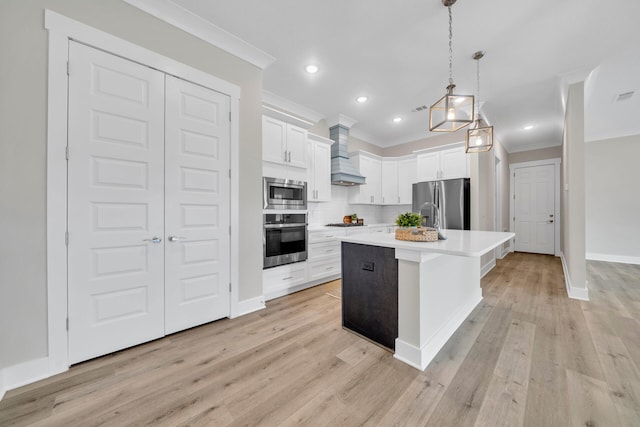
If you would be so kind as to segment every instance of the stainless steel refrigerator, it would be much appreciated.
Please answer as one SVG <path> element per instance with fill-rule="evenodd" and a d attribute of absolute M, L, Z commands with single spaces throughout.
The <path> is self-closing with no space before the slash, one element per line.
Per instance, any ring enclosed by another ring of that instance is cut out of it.
<path fill-rule="evenodd" d="M 413 184 L 412 207 L 412 212 L 419 213 L 423 216 L 423 225 L 434 227 L 436 222 L 436 212 L 439 212 L 439 226 L 443 229 L 449 229 L 470 230 L 470 178 L 422 182 Z"/>

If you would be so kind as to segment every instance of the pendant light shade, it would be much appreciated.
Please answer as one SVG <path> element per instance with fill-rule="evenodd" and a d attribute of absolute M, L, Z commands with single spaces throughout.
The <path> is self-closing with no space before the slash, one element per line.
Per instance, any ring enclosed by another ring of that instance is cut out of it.
<path fill-rule="evenodd" d="M 449 84 L 447 87 L 447 93 L 439 100 L 431 106 L 429 116 L 429 130 L 435 132 L 452 132 L 460 129 L 472 123 L 474 119 L 474 99 L 473 95 L 464 95 L 454 94 L 455 84 L 453 83 L 452 60 L 453 53 L 452 48 L 452 14 L 451 7 L 457 0 L 442 0 L 443 5 L 448 8 L 449 16 Z"/>
<path fill-rule="evenodd" d="M 488 125 L 479 117 L 468 130 L 467 132 L 465 144 L 465 151 L 468 153 L 475 153 L 488 151 L 492 149 L 493 145 L 493 126 Z"/>
<path fill-rule="evenodd" d="M 477 61 L 477 98 L 478 102 L 476 119 L 471 127 L 467 131 L 465 142 L 465 149 L 466 153 L 472 153 L 485 152 L 491 150 L 493 146 L 493 126 L 489 126 L 480 116 L 480 82 L 479 61 L 484 55 L 483 51 L 474 52 L 473 59 Z"/>
<path fill-rule="evenodd" d="M 430 131 L 439 132 L 453 132 L 473 122 L 474 112 L 474 97 L 467 95 L 459 95 L 452 93 L 455 86 L 452 84 L 447 87 L 447 94 L 430 107 L 429 123 Z"/>

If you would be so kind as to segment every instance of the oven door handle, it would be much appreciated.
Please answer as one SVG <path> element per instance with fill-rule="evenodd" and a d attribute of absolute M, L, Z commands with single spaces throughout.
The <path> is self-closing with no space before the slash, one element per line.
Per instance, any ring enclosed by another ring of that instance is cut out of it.
<path fill-rule="evenodd" d="M 264 228 L 267 229 L 287 228 L 300 227 L 306 227 L 307 223 L 296 223 L 292 224 L 264 224 Z"/>

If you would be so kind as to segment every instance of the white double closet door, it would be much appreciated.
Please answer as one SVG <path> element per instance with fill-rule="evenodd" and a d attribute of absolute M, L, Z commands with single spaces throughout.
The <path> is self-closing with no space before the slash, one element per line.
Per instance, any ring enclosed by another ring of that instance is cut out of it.
<path fill-rule="evenodd" d="M 68 277 L 69 363 L 75 363 L 161 337 L 167 334 L 229 316 L 229 222 L 229 188 L 230 100 L 227 96 L 130 61 L 75 42 L 70 42 L 68 173 Z"/>

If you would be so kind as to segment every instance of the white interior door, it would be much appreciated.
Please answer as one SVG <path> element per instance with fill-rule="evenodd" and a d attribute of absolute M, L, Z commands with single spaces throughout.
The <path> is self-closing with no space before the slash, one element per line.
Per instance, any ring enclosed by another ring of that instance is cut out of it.
<path fill-rule="evenodd" d="M 515 169 L 515 198 L 514 203 L 515 213 L 514 217 L 516 235 L 515 240 L 515 251 L 549 254 L 554 254 L 555 242 L 555 221 L 558 220 L 554 217 L 555 207 L 555 169 L 553 165 L 540 165 L 542 166 L 525 167 Z"/>
<path fill-rule="evenodd" d="M 165 314 L 165 330 L 167 334 L 225 317 L 229 315 L 229 263 L 230 225 L 229 213 L 230 197 L 229 190 L 230 100 L 227 96 L 171 76 L 166 76 L 166 113 L 165 208 L 166 215 Z"/>
<path fill-rule="evenodd" d="M 146 67 L 71 41 L 69 54 L 70 62 L 69 96 L 68 229 L 69 234 L 68 263 L 69 362 L 74 363 L 157 338 L 164 334 L 164 205 L 164 74 Z"/>

